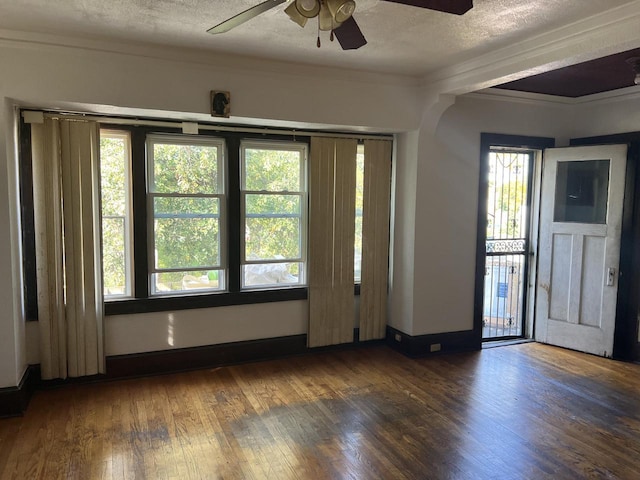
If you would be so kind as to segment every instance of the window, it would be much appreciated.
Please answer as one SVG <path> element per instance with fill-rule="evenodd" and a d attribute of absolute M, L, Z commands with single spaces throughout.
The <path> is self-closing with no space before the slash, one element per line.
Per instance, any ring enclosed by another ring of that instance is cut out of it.
<path fill-rule="evenodd" d="M 172 294 L 189 291 L 225 290 L 224 239 L 224 214 L 225 206 L 223 161 L 225 146 L 223 140 L 210 138 L 203 139 L 181 136 L 149 135 L 147 139 L 148 171 L 148 205 L 149 231 L 148 246 L 151 295 Z"/>
<path fill-rule="evenodd" d="M 355 234 L 354 257 L 354 279 L 355 283 L 360 283 L 361 279 L 362 247 L 362 234 L 363 218 L 364 196 L 364 144 L 359 144 L 357 148 L 356 165 L 356 184 L 355 219 Z"/>
<path fill-rule="evenodd" d="M 306 298 L 306 286 L 307 178 L 307 142 L 276 137 L 251 139 L 251 134 L 219 133 L 215 135 L 184 135 L 174 130 L 110 125 L 101 129 L 101 151 L 105 295 L 108 314 L 190 308 Z"/>
<path fill-rule="evenodd" d="M 103 288 L 106 315 L 112 315 L 307 299 L 308 169 L 309 137 L 257 132 L 213 131 L 215 127 L 203 126 L 209 133 L 185 134 L 178 128 L 163 125 L 127 124 L 118 119 L 112 123 L 106 116 L 100 132 L 100 168 Z M 20 133 L 23 144 L 20 171 L 23 200 L 23 246 L 27 260 L 35 250 L 33 235 L 33 200 L 29 193 L 31 182 L 31 129 L 28 122 L 22 122 Z M 354 264 L 355 281 L 359 284 L 362 246 L 364 149 L 361 144 L 357 150 Z M 25 305 L 31 319 L 37 319 L 35 267 L 24 261 Z"/>
<path fill-rule="evenodd" d="M 104 288 L 107 314 L 115 314 L 298 299 L 307 298 L 307 265 L 308 198 L 308 140 L 283 136 L 232 132 L 217 132 L 213 135 L 185 135 L 176 129 L 104 124 L 100 134 Z M 361 144 L 357 151 L 355 262 L 355 283 L 360 281 L 362 236 L 364 152 Z"/>
<path fill-rule="evenodd" d="M 133 263 L 132 258 L 131 217 L 131 170 L 130 141 L 128 133 L 105 130 L 100 131 L 100 169 L 101 179 L 102 239 L 103 284 L 105 298 L 129 297 L 132 293 Z"/>
<path fill-rule="evenodd" d="M 306 144 L 290 142 L 267 142 L 245 141 L 241 146 L 242 236 L 243 240 L 242 257 L 242 289 L 248 289 L 281 286 L 296 286 L 305 284 L 306 236 L 306 163 L 307 151 Z"/>

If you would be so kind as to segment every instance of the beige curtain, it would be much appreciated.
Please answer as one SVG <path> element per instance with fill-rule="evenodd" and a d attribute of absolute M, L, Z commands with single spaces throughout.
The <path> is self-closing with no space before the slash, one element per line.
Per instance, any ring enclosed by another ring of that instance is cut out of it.
<path fill-rule="evenodd" d="M 350 139 L 314 138 L 311 142 L 310 156 L 309 247 L 309 323 L 308 346 L 313 347 L 352 342 L 355 317 L 354 283 L 355 183 L 357 141 Z"/>
<path fill-rule="evenodd" d="M 88 122 L 45 118 L 43 124 L 31 124 L 32 136 L 38 305 L 42 378 L 46 379 L 85 376 L 104 372 L 103 327 L 99 208 L 99 131 L 96 122 Z"/>
<path fill-rule="evenodd" d="M 367 140 L 364 144 L 364 193 L 361 284 L 360 305 L 360 322 L 359 337 L 360 341 L 385 338 L 386 333 L 388 284 L 389 233 L 392 142 L 385 140 Z"/>

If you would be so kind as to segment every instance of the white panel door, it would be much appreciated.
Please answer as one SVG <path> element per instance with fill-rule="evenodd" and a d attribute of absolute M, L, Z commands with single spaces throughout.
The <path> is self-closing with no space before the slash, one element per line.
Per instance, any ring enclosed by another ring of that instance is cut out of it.
<path fill-rule="evenodd" d="M 539 267 L 536 300 L 535 337 L 538 341 L 607 357 L 611 356 L 613 348 L 618 281 L 621 230 L 627 149 L 624 145 L 546 149 L 544 156 L 540 217 Z"/>

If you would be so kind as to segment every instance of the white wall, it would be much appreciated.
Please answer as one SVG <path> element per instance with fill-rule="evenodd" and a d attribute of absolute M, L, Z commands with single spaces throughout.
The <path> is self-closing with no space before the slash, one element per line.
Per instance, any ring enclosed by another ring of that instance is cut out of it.
<path fill-rule="evenodd" d="M 23 370 L 22 366 L 26 363 L 26 347 L 23 340 L 24 336 L 24 327 L 21 298 L 14 289 L 20 287 L 20 280 L 19 255 L 4 254 L 0 256 L 0 281 L 3 285 L 0 289 L 0 344 L 0 387 L 17 385 L 22 377 Z M 19 252 L 20 245 L 19 238 L 18 215 L 18 204 L 16 191 L 17 173 L 14 163 L 0 161 L 0 229 L 0 252 Z M 16 149 L 15 134 L 15 124 L 13 120 L 13 111 L 9 102 L 0 102 L 1 111 L 0 120 L 0 158 L 14 157 Z"/>
<path fill-rule="evenodd" d="M 390 280 L 389 325 L 399 330 L 410 334 L 412 330 L 413 310 L 413 278 L 415 269 L 414 252 L 417 179 L 417 153 L 419 134 L 417 130 L 396 136 L 396 158 L 404 160 L 394 162 L 393 167 L 392 209 L 390 248 L 391 255 L 390 264 Z"/>
<path fill-rule="evenodd" d="M 90 43 L 50 37 L 37 41 L 8 40 L 0 39 L 0 99 L 4 108 L 0 113 L 0 225 L 10 226 L 0 230 L 0 303 L 3 307 L 0 317 L 0 387 L 16 385 L 24 372 L 28 361 L 37 361 L 37 327 L 30 323 L 26 336 L 21 310 L 20 259 L 16 174 L 17 161 L 13 141 L 14 106 L 56 107 L 92 112 L 180 118 L 195 121 L 210 120 L 208 102 L 210 89 L 230 90 L 232 97 L 232 122 L 239 123 L 286 125 L 297 128 L 349 129 L 355 131 L 399 132 L 417 129 L 420 117 L 419 90 L 414 79 L 271 63 L 183 51 Z M 305 333 L 307 321 L 306 301 L 106 317 L 106 354 L 112 355 Z M 400 155 L 396 162 L 401 170 L 406 159 Z"/>
<path fill-rule="evenodd" d="M 473 312 L 478 188 L 479 176 L 480 136 L 481 132 L 522 135 L 556 137 L 565 143 L 572 116 L 571 108 L 563 105 L 537 104 L 530 102 L 496 100 L 489 96 L 471 95 L 461 97 L 443 114 L 434 135 L 423 131 L 419 142 L 417 208 L 415 219 L 415 262 L 412 334 L 417 335 L 468 330 L 473 328 Z"/>
<path fill-rule="evenodd" d="M 113 113 L 124 107 L 143 110 L 147 113 L 169 115 L 174 112 L 181 112 L 192 118 L 210 119 L 208 105 L 209 91 L 213 89 L 231 90 L 233 121 L 248 119 L 267 121 L 281 121 L 300 126 L 313 125 L 348 127 L 352 129 L 395 132 L 417 127 L 421 109 L 415 99 L 418 91 L 414 81 L 405 77 L 384 76 L 317 68 L 303 70 L 287 64 L 271 64 L 268 70 L 256 70 L 249 59 L 239 65 L 237 60 L 220 58 L 210 55 L 196 56 L 156 50 L 140 56 L 118 51 L 118 45 L 100 46 L 99 50 L 21 42 L 0 41 L 0 61 L 3 67 L 0 86 L 2 94 L 21 103 L 42 106 L 73 104 L 85 105 L 87 109 Z"/>
<path fill-rule="evenodd" d="M 574 130 L 571 137 L 583 137 L 605 135 L 618 133 L 633 132 L 640 131 L 640 92 L 633 95 L 628 95 L 612 100 L 581 105 L 576 106 L 575 113 Z"/>
<path fill-rule="evenodd" d="M 283 302 L 167 312 L 112 316 L 107 318 L 106 333 L 106 356 L 114 355 L 216 344 L 223 343 L 300 334 L 307 333 L 308 309 L 306 301 Z"/>

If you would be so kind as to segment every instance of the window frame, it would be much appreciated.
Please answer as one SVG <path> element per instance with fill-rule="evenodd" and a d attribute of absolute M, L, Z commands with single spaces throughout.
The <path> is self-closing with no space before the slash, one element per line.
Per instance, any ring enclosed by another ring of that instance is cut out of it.
<path fill-rule="evenodd" d="M 309 147 L 307 143 L 291 141 L 258 140 L 254 139 L 243 139 L 240 143 L 240 275 L 240 289 L 244 291 L 307 287 L 307 281 L 308 257 L 307 253 L 308 245 L 307 241 L 308 233 L 308 175 Z M 300 256 L 293 258 L 247 260 L 246 255 L 246 221 L 247 217 L 246 202 L 248 195 L 297 196 L 300 202 L 300 212 L 299 216 L 300 232 L 299 242 L 300 250 Z M 246 185 L 246 149 L 298 152 L 300 156 L 299 172 L 300 182 L 299 190 L 294 191 L 282 190 L 247 190 Z M 297 263 L 301 264 L 298 283 L 269 284 L 250 286 L 245 285 L 245 267 L 249 265 L 280 264 L 283 263 Z"/>
<path fill-rule="evenodd" d="M 104 294 L 104 301 L 108 302 L 121 299 L 128 299 L 133 298 L 134 282 L 135 275 L 134 270 L 135 260 L 133 252 L 133 203 L 132 198 L 133 194 L 131 140 L 131 136 L 129 132 L 99 127 L 99 138 L 121 138 L 125 141 L 124 148 L 126 157 L 125 174 L 125 187 L 126 193 L 125 200 L 124 233 L 125 281 L 125 292 L 122 294 Z M 101 209 L 100 214 L 101 230 L 103 225 L 102 196 L 101 197 Z M 101 251 L 102 258 L 104 258 L 103 245 Z M 102 173 L 102 164 L 100 161 L 100 169 Z"/>
<path fill-rule="evenodd" d="M 309 297 L 307 286 L 294 286 L 256 290 L 240 290 L 240 284 L 240 144 L 242 140 L 272 140 L 276 142 L 303 142 L 309 149 L 310 137 L 297 135 L 283 135 L 209 129 L 203 129 L 197 134 L 187 135 L 179 128 L 109 123 L 108 117 L 99 128 L 128 132 L 131 136 L 133 226 L 134 262 L 133 297 L 113 299 L 105 302 L 105 315 L 121 315 L 191 309 L 288 301 L 305 300 Z M 148 241 L 148 219 L 146 137 L 153 134 L 178 135 L 198 139 L 210 137 L 224 138 L 226 147 L 225 158 L 227 203 L 226 208 L 227 247 L 224 253 L 227 260 L 227 289 L 223 291 L 204 291 L 200 290 L 174 295 L 150 295 Z"/>
<path fill-rule="evenodd" d="M 225 140 L 216 136 L 201 136 L 178 134 L 148 133 L 145 138 L 146 152 L 145 159 L 146 163 L 147 221 L 147 253 L 149 297 L 169 296 L 174 297 L 187 296 L 197 294 L 218 294 L 227 292 L 228 267 L 227 258 L 228 245 L 227 241 L 228 237 L 227 232 L 228 225 L 227 216 L 227 193 L 228 187 L 226 162 L 227 157 Z M 160 268 L 156 266 L 155 250 L 156 233 L 155 222 L 156 218 L 154 201 L 158 198 L 216 198 L 218 202 L 218 217 L 219 241 L 218 265 L 204 265 L 192 267 Z M 217 161 L 217 182 L 216 189 L 219 193 L 200 193 L 156 192 L 154 186 L 155 177 L 154 172 L 154 148 L 155 144 L 195 146 L 214 146 L 218 148 Z M 200 271 L 217 270 L 222 272 L 222 281 L 217 288 L 168 291 L 157 291 L 153 276 L 162 273 Z"/>

